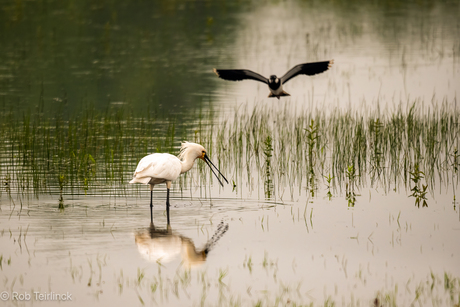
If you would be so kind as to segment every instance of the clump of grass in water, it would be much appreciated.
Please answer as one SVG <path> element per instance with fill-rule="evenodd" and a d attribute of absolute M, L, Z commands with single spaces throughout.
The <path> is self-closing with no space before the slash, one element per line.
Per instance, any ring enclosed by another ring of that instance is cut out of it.
<path fill-rule="evenodd" d="M 420 170 L 419 169 L 419 165 L 417 162 L 414 166 L 414 170 L 410 172 L 411 178 L 412 184 L 413 182 L 413 187 L 411 188 L 412 194 L 408 196 L 410 197 L 414 197 L 415 199 L 415 207 L 416 205 L 419 209 L 421 203 L 423 207 L 428 207 L 426 195 L 427 193 L 427 185 L 421 185 L 421 187 L 420 188 L 421 181 L 424 177 L 424 173 Z"/>
<path fill-rule="evenodd" d="M 268 135 L 265 140 L 264 142 L 265 170 L 265 180 L 264 184 L 265 192 L 265 196 L 268 200 L 272 197 L 272 193 L 273 187 L 271 176 L 271 158 L 273 154 L 272 139 L 270 135 Z"/>
<path fill-rule="evenodd" d="M 314 169 L 313 169 L 315 165 L 316 152 L 315 148 L 317 143 L 317 139 L 319 138 L 318 131 L 318 124 L 315 124 L 314 120 L 312 118 L 309 127 L 304 129 L 306 133 L 307 149 L 307 158 L 308 162 L 309 170 L 310 173 L 314 173 Z"/>
<path fill-rule="evenodd" d="M 456 208 L 456 203 L 457 205 L 456 198 L 456 184 L 455 179 L 457 178 L 458 181 L 458 170 L 460 159 L 460 155 L 459 155 L 457 147 L 455 147 L 452 154 L 451 153 L 452 161 L 451 166 L 453 170 L 452 180 L 453 198 L 453 203 L 454 211 Z"/>
<path fill-rule="evenodd" d="M 304 129 L 306 133 L 307 147 L 308 172 L 307 170 L 308 180 L 310 188 L 310 193 L 313 198 L 315 196 L 316 184 L 316 180 L 314 168 L 315 168 L 316 160 L 317 153 L 316 152 L 317 141 L 319 137 L 318 132 L 318 124 L 316 124 L 312 118 L 309 127 Z"/>
<path fill-rule="evenodd" d="M 383 140 L 381 131 L 384 125 L 381 123 L 379 118 L 375 119 L 377 120 L 371 122 L 370 129 L 371 136 L 370 145 L 371 154 L 370 159 L 370 168 L 371 177 L 374 178 L 375 176 L 380 177 L 382 170 L 382 144 Z"/>
<path fill-rule="evenodd" d="M 331 200 L 333 196 L 331 192 L 331 182 L 333 178 L 329 173 L 328 176 L 324 176 L 324 177 L 326 180 L 326 186 L 327 192 L 326 196 L 328 197 L 328 200 Z"/>
<path fill-rule="evenodd" d="M 355 193 L 356 177 L 357 177 L 354 165 L 352 164 L 348 166 L 346 173 L 347 180 L 346 187 L 346 198 L 348 202 L 348 207 L 354 207 L 356 200 L 356 198 L 357 194 Z"/>

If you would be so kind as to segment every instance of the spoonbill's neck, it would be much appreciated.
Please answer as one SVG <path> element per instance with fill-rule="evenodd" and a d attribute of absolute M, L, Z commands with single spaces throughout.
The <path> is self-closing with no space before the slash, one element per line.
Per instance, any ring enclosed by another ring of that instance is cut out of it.
<path fill-rule="evenodd" d="M 184 154 L 182 159 L 181 162 L 182 167 L 181 168 L 181 174 L 186 172 L 190 170 L 193 166 L 194 162 L 196 158 L 193 154 L 193 152 L 189 151 Z"/>

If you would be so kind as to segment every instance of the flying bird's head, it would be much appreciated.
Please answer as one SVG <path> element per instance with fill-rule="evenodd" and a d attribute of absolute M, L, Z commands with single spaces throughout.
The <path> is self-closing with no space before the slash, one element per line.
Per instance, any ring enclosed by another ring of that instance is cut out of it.
<path fill-rule="evenodd" d="M 275 90 L 278 89 L 281 84 L 280 79 L 275 75 L 271 75 L 268 81 L 268 84 L 270 88 Z"/>

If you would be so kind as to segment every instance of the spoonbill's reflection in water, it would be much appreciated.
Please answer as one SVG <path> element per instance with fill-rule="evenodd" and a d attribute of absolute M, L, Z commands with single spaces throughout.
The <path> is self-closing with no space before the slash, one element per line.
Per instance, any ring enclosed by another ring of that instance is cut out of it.
<path fill-rule="evenodd" d="M 181 255 L 183 266 L 190 267 L 200 265 L 206 260 L 207 256 L 216 243 L 224 234 L 228 230 L 229 226 L 222 221 L 218 226 L 216 231 L 212 237 L 207 242 L 202 249 L 197 250 L 194 243 L 191 239 L 173 231 L 169 223 L 166 229 L 161 229 L 157 228 L 151 223 L 149 228 L 138 230 L 135 235 L 135 242 L 138 248 L 139 253 L 148 261 L 166 263 L 171 261 L 179 255 Z"/>

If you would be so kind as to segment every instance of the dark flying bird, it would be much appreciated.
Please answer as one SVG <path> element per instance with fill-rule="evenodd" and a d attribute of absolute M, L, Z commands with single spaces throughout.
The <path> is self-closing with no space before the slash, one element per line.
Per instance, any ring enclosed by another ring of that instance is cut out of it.
<path fill-rule="evenodd" d="M 307 75 L 312 76 L 323 72 L 329 69 L 333 65 L 334 60 L 329 61 L 317 62 L 300 64 L 293 67 L 280 78 L 275 75 L 271 75 L 268 79 L 261 75 L 250 70 L 242 69 L 213 69 L 217 76 L 225 80 L 233 81 L 250 80 L 259 81 L 268 84 L 270 91 L 269 98 L 275 97 L 279 99 L 282 96 L 291 96 L 283 90 L 283 85 L 291 79 L 299 75 Z"/>

